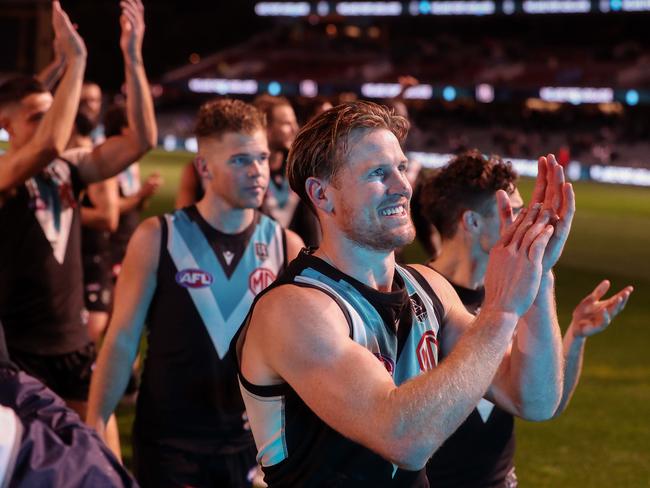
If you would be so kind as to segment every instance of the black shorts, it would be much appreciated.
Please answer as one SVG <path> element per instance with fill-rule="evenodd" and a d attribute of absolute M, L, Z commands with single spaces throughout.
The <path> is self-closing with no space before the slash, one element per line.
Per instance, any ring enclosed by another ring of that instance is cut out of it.
<path fill-rule="evenodd" d="M 176 448 L 142 441 L 134 434 L 133 445 L 133 472 L 138 482 L 142 488 L 151 488 L 164 487 L 168 488 L 195 487 L 215 487 L 248 488 L 252 487 L 252 480 L 257 470 L 256 451 L 255 446 L 230 454 L 211 454 L 190 452 Z"/>
<path fill-rule="evenodd" d="M 99 254 L 83 255 L 84 289 L 84 299 L 86 310 L 93 312 L 110 312 L 112 306 L 114 286 L 110 264 L 107 255 Z"/>
<path fill-rule="evenodd" d="M 22 370 L 39 380 L 65 400 L 80 401 L 87 401 L 92 371 L 96 358 L 95 344 L 90 343 L 76 351 L 60 355 L 39 355 L 16 350 L 9 348 L 10 359 Z"/>

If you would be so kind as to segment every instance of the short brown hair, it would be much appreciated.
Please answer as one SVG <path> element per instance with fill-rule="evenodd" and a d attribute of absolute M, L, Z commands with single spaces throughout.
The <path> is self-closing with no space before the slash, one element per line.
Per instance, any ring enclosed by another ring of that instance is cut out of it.
<path fill-rule="evenodd" d="M 258 96 L 254 99 L 253 104 L 259 111 L 266 115 L 267 122 L 270 124 L 273 120 L 273 110 L 275 107 L 286 106 L 292 107 L 292 106 L 288 99 L 284 97 L 280 96 L 274 96 L 267 94 L 263 94 Z"/>
<path fill-rule="evenodd" d="M 205 137 L 221 137 L 224 133 L 231 132 L 241 132 L 250 134 L 258 130 L 266 130 L 266 119 L 263 113 L 262 113 L 252 105 L 239 100 L 222 98 L 209 101 L 203 104 L 200 108 L 197 116 L 197 120 L 194 133 L 198 138 Z"/>
<path fill-rule="evenodd" d="M 0 85 L 0 108 L 13 103 L 19 102 L 24 98 L 35 93 L 44 93 L 49 92 L 47 88 L 41 81 L 34 77 L 28 76 L 18 76 L 9 79 Z"/>
<path fill-rule="evenodd" d="M 435 226 L 443 239 L 448 239 L 455 235 L 460 217 L 465 210 L 483 211 L 487 202 L 493 197 L 496 191 L 501 189 L 513 193 L 518 175 L 509 162 L 505 162 L 498 156 L 485 157 L 478 149 L 472 149 L 455 157 L 444 167 L 437 171 L 423 174 L 417 186 L 417 202 L 412 209 L 413 219 L 416 224 L 416 234 L 420 242 L 427 248 L 430 235 L 422 235 L 428 227 L 423 224 L 423 220 Z"/>
<path fill-rule="evenodd" d="M 313 205 L 306 192 L 305 183 L 309 176 L 332 180 L 342 166 L 348 149 L 348 139 L 354 129 L 385 129 L 391 131 L 402 144 L 408 132 L 409 124 L 406 119 L 393 113 L 389 108 L 370 102 L 357 101 L 339 105 L 311 119 L 298 133 L 289 153 L 287 171 L 291 188 L 313 209 Z"/>

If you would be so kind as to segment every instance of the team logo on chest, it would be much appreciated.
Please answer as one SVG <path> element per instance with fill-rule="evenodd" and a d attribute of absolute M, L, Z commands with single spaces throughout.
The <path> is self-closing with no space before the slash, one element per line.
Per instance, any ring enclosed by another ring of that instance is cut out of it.
<path fill-rule="evenodd" d="M 274 273 L 270 270 L 266 268 L 261 267 L 256 269 L 249 275 L 249 287 L 251 292 L 256 295 L 266 288 L 274 281 L 276 277 Z"/>
<path fill-rule="evenodd" d="M 209 273 L 200 269 L 192 268 L 188 269 L 184 269 L 176 273 L 175 279 L 178 284 L 186 288 L 202 288 L 210 286 L 213 282 L 213 276 Z"/>
<path fill-rule="evenodd" d="M 418 361 L 421 371 L 428 371 L 433 369 L 437 363 L 437 356 L 438 342 L 434 332 L 430 330 L 424 332 L 417 346 L 416 351 Z"/>
<path fill-rule="evenodd" d="M 265 261 L 268 257 L 268 247 L 266 243 L 260 242 L 255 242 L 255 247 L 254 245 L 256 255 L 261 261 Z"/>

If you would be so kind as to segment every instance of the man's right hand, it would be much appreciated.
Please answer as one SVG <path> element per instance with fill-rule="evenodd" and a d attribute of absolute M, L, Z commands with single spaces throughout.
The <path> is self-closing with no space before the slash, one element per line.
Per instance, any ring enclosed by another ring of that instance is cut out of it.
<path fill-rule="evenodd" d="M 71 22 L 68 16 L 63 10 L 59 2 L 55 0 L 52 4 L 52 23 L 55 35 L 55 43 L 68 60 L 76 58 L 85 58 L 87 54 L 86 48 L 84 42 Z"/>
<path fill-rule="evenodd" d="M 521 317 L 529 309 L 538 293 L 543 270 L 542 261 L 546 247 L 555 230 L 552 225 L 538 225 L 549 218 L 543 210 L 541 204 L 537 203 L 520 212 L 515 222 L 508 226 L 502 226 L 502 234 L 500 239 L 490 252 L 485 281 L 485 300 L 483 308 L 509 313 L 514 313 Z M 501 190 L 497 192 L 498 207 L 509 206 L 507 194 Z"/>
<path fill-rule="evenodd" d="M 138 59 L 141 55 L 143 38 L 145 29 L 144 14 L 144 8 L 141 0 L 122 0 L 120 4 L 122 11 L 120 18 L 121 31 L 120 42 L 120 46 L 125 56 L 129 58 Z"/>

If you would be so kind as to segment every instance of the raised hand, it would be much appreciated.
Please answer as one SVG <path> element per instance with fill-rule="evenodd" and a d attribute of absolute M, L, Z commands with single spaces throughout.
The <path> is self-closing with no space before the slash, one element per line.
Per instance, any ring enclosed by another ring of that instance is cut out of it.
<path fill-rule="evenodd" d="M 571 183 L 566 183 L 563 169 L 557 162 L 554 155 L 550 154 L 545 157 L 540 157 L 538 161 L 538 174 L 532 196 L 528 207 L 529 211 L 535 205 L 541 206 L 539 218 L 535 225 L 534 232 L 540 233 L 545 225 L 550 224 L 554 226 L 555 230 L 545 251 L 543 262 L 543 268 L 546 273 L 556 264 L 561 254 L 569 234 L 575 210 L 575 197 Z M 497 195 L 497 203 L 499 211 L 501 234 L 505 232 L 512 223 L 513 218 L 509 200 L 505 192 L 499 191 Z"/>
<path fill-rule="evenodd" d="M 156 193 L 157 193 L 160 187 L 164 182 L 163 178 L 158 172 L 154 172 L 149 175 L 143 183 L 139 193 L 141 198 L 145 200 L 150 198 Z"/>
<path fill-rule="evenodd" d="M 486 294 L 484 308 L 491 307 L 503 312 L 513 312 L 520 316 L 529 309 L 538 293 L 543 271 L 542 260 L 554 230 L 551 224 L 541 224 L 547 218 L 543 215 L 541 202 L 530 207 L 521 211 L 513 224 L 504 227 L 501 238 L 491 250 L 486 272 L 485 285 Z M 502 214 L 506 214 L 505 209 L 510 207 L 503 202 L 507 198 L 505 192 L 499 191 L 497 196 Z"/>
<path fill-rule="evenodd" d="M 556 219 L 555 226 L 555 231 L 546 250 L 543 261 L 543 266 L 545 271 L 550 270 L 558 261 L 570 232 L 572 222 L 575 212 L 575 197 L 571 183 L 566 183 L 563 169 L 557 162 L 554 155 L 549 154 L 547 158 L 540 158 L 539 164 L 546 163 L 547 180 L 548 182 L 545 193 L 543 207 L 550 210 L 554 213 L 552 218 Z"/>
<path fill-rule="evenodd" d="M 121 0 L 120 5 L 122 10 L 120 18 L 121 31 L 120 42 L 120 46 L 125 56 L 136 57 L 140 57 L 145 28 L 144 15 L 144 8 L 141 0 Z"/>
<path fill-rule="evenodd" d="M 633 286 L 628 286 L 606 300 L 601 300 L 610 287 L 610 282 L 604 279 L 591 293 L 580 302 L 573 312 L 571 325 L 570 326 L 575 337 L 582 338 L 594 335 L 606 329 L 610 323 L 624 308 L 633 290 Z"/>
<path fill-rule="evenodd" d="M 53 1 L 52 6 L 52 24 L 55 35 L 55 53 L 60 50 L 60 54 L 68 58 L 81 57 L 85 57 L 87 53 L 85 45 L 82 39 L 79 35 L 65 12 L 58 1 Z"/>

